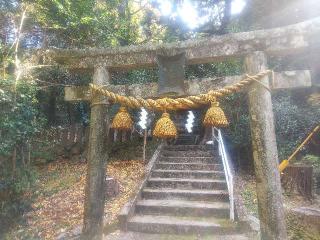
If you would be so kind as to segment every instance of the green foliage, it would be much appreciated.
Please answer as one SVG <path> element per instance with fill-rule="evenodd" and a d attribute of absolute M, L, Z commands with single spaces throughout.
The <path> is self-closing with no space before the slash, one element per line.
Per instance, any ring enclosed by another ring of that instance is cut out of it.
<path fill-rule="evenodd" d="M 284 91 L 273 95 L 273 106 L 275 118 L 275 122 L 279 155 L 279 160 L 286 159 L 304 139 L 308 134 L 315 126 L 318 123 L 320 115 L 320 110 L 307 104 L 305 100 L 303 94 L 295 98 L 291 96 L 293 96 L 290 92 Z"/>
<path fill-rule="evenodd" d="M 232 59 L 234 60 L 230 60 L 222 62 L 204 64 L 194 65 L 190 65 L 186 67 L 186 75 L 188 79 L 199 78 L 205 78 L 214 77 L 227 76 L 238 75 L 242 73 L 242 61 L 238 59 Z"/>
<path fill-rule="evenodd" d="M 16 169 L 14 178 L 13 179 L 9 170 L 10 168 L 5 162 L 0 169 L 0 226 L 1 224 L 0 232 L 0 236 L 13 225 L 23 220 L 21 217 L 25 211 L 30 210 L 30 205 L 33 199 L 32 195 L 25 193 L 31 192 L 34 187 L 37 177 L 37 173 L 34 168 L 27 166 L 18 166 Z"/>
<path fill-rule="evenodd" d="M 116 72 L 114 72 L 112 77 L 114 85 L 115 84 L 141 84 L 145 83 L 156 82 L 158 81 L 158 77 L 157 70 L 155 69 L 140 69 L 138 70 L 133 70 L 126 73 Z"/>
<path fill-rule="evenodd" d="M 273 107 L 275 119 L 276 134 L 279 154 L 279 160 L 286 159 L 307 136 L 310 131 L 318 124 L 318 120 L 320 116 L 320 109 L 309 105 L 306 100 L 307 96 L 300 93 L 293 93 L 286 91 L 273 93 Z M 225 129 L 226 138 L 230 145 L 230 150 L 237 149 L 251 149 L 251 139 L 248 108 L 247 95 L 244 91 L 244 93 L 239 93 L 228 96 L 221 101 L 221 104 L 227 115 L 230 123 L 229 128 Z M 248 156 L 240 156 L 241 160 L 248 162 L 245 158 Z M 238 154 L 237 150 L 234 154 Z"/>
<path fill-rule="evenodd" d="M 27 83 L 20 81 L 15 85 L 14 79 L 0 79 L 0 104 L 1 108 L 0 123 L 1 134 L 0 151 L 0 155 L 9 156 L 12 152 L 13 147 L 31 140 L 31 139 L 35 134 L 39 133 L 45 123 L 45 119 L 41 115 L 37 106 L 38 102 L 36 96 L 37 90 L 37 86 L 31 82 Z"/>
<path fill-rule="evenodd" d="M 48 161 L 54 160 L 55 156 L 49 151 L 42 151 L 53 143 L 48 141 L 39 142 L 41 132 L 46 124 L 45 113 L 48 117 L 48 125 L 69 124 L 82 118 L 83 122 L 87 123 L 86 111 L 90 108 L 86 104 L 67 104 L 63 98 L 63 85 L 87 85 L 91 80 L 91 75 L 71 73 L 61 68 L 44 68 L 33 72 L 32 81 L 20 80 L 16 84 L 13 76 L 14 68 L 14 44 L 11 48 L 14 36 L 13 25 L 19 26 L 21 11 L 27 5 L 27 18 L 25 22 L 18 56 L 23 60 L 23 50 L 27 45 L 32 48 L 43 47 L 78 48 L 101 47 L 111 47 L 150 42 L 168 42 L 190 38 L 195 38 L 216 33 L 220 34 L 227 30 L 235 32 L 243 28 L 242 23 L 236 21 L 226 29 L 218 29 L 214 23 L 223 15 L 223 3 L 219 8 L 220 15 L 212 16 L 211 21 L 208 25 L 191 31 L 180 20 L 174 21 L 157 16 L 155 9 L 157 6 L 139 6 L 135 0 L 111 0 L 107 1 L 87 0 L 48 0 L 0 1 L 0 22 L 4 27 L 0 35 L 0 56 L 1 68 L 0 89 L 0 156 L 4 156 L 0 161 L 0 191 L 6 192 L 8 198 L 0 204 L 0 221 L 21 212 L 26 205 L 24 193 L 31 190 L 36 177 L 34 169 L 30 165 L 25 166 L 19 151 L 17 158 L 17 165 L 13 175 L 10 159 L 14 148 L 18 149 L 26 143 L 37 145 L 32 154 L 33 159 L 44 159 Z M 309 106 L 304 101 L 296 100 L 287 92 L 275 93 L 273 98 L 278 147 L 280 159 L 287 158 L 319 119 L 320 115 L 320 110 Z M 230 120 L 230 128 L 225 130 L 227 142 L 235 149 L 250 148 L 251 144 L 248 107 L 246 93 L 232 94 L 220 102 Z M 218 63 L 210 63 L 186 67 L 186 78 L 190 79 L 242 74 L 242 60 L 237 59 Z M 126 73 L 120 72 L 114 72 L 113 80 L 114 84 L 126 84 L 156 82 L 158 78 L 156 69 L 138 69 Z M 111 143 L 110 159 L 130 159 L 141 158 L 142 138 L 138 138 L 124 143 Z M 70 179 L 67 172 L 66 179 L 61 179 L 61 184 L 48 187 L 48 194 L 67 187 L 78 179 Z M 248 188 L 243 192 L 243 196 L 251 207 L 253 212 L 257 213 L 255 198 L 253 189 Z M 216 7 L 216 1 L 201 1 L 198 7 L 207 10 Z M 319 158 L 307 154 L 305 160 L 319 167 Z M 147 145 L 149 156 L 153 151 L 157 141 L 151 141 Z M 63 120 L 55 121 L 57 114 Z M 40 41 L 35 35 L 40 34 Z M 110 112 L 116 111 L 114 106 Z M 179 0 L 174 3 L 179 5 Z M 0 226 L 4 226 L 1 221 Z"/>
<path fill-rule="evenodd" d="M 247 147 L 251 145 L 250 139 L 250 135 L 249 116 L 247 98 L 245 93 L 236 93 L 238 94 L 233 94 L 226 97 L 221 103 L 222 107 L 224 108 L 226 113 L 229 120 L 230 126 L 225 131 L 229 140 L 235 148 Z"/>
<path fill-rule="evenodd" d="M 132 1 L 127 1 L 127 4 L 123 4 L 123 1 L 117 0 L 101 2 L 94 0 L 79 1 L 75 0 L 36 0 L 33 6 L 33 16 L 40 25 L 50 33 L 49 43 L 63 47 L 89 47 L 125 45 L 132 43 L 138 38 L 139 30 L 138 26 L 139 18 L 131 13 L 134 11 Z"/>
<path fill-rule="evenodd" d="M 14 221 L 13 217 L 17 217 L 27 209 L 31 199 L 25 193 L 31 190 L 36 178 L 36 173 L 30 165 L 22 161 L 22 155 L 18 150 L 27 143 L 31 144 L 35 135 L 40 133 L 45 123 L 44 119 L 38 108 L 38 102 L 36 97 L 37 87 L 34 83 L 19 81 L 16 85 L 13 78 L 9 78 L 5 79 L 0 79 L 0 108 L 1 110 L 0 119 L 0 195 L 4 193 L 4 197 L 0 199 L 0 221 L 1 226 L 8 226 L 15 222 L 7 221 L 8 218 Z M 11 160 L 14 148 L 18 151 L 16 159 Z M 15 168 L 13 166 L 11 161 L 15 161 Z"/>
<path fill-rule="evenodd" d="M 57 156 L 57 148 L 56 144 L 53 144 L 54 139 L 45 139 L 43 135 L 42 136 L 38 138 L 38 137 L 34 139 L 33 144 L 32 153 L 33 165 L 41 165 L 41 164 L 50 162 L 55 160 Z M 45 132 L 44 135 L 48 134 L 49 133 Z"/>
<path fill-rule="evenodd" d="M 47 1 L 37 0 L 35 6 L 33 13 L 38 22 L 44 27 L 54 31 L 60 36 L 57 37 L 62 37 L 62 40 L 67 41 L 64 43 L 76 46 L 80 43 L 85 44 L 91 44 L 91 37 L 94 33 L 95 27 L 93 24 L 94 20 L 93 12 L 92 10 L 94 6 L 94 1 L 71 1 L 67 0 L 65 1 L 53 0 Z"/>
<path fill-rule="evenodd" d="M 242 65 L 240 60 L 234 59 L 236 60 L 230 60 L 223 62 L 204 64 L 192 65 L 186 66 L 186 79 L 204 78 L 225 76 L 236 75 L 241 74 L 242 70 Z M 137 70 L 133 70 L 125 73 L 121 72 L 113 72 L 112 80 L 114 84 L 140 84 L 154 82 L 158 81 L 158 69 L 139 69 Z"/>
<path fill-rule="evenodd" d="M 312 155 L 311 154 L 307 154 L 307 155 L 303 157 L 302 162 L 304 162 L 313 166 L 315 169 L 320 170 L 320 156 Z"/>

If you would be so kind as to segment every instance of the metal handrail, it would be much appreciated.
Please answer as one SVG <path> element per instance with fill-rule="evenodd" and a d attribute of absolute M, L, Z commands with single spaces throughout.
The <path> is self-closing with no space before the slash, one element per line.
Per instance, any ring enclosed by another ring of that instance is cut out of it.
<path fill-rule="evenodd" d="M 224 171 L 226 178 L 227 185 L 229 194 L 230 208 L 230 218 L 233 222 L 234 220 L 234 203 L 233 184 L 233 175 L 231 170 L 229 161 L 228 157 L 226 153 L 225 147 L 223 139 L 221 132 L 221 130 L 214 127 L 212 129 L 213 145 L 215 139 L 218 143 L 219 149 L 219 155 L 221 156 L 223 164 Z M 218 133 L 216 136 L 215 131 L 215 129 Z"/>

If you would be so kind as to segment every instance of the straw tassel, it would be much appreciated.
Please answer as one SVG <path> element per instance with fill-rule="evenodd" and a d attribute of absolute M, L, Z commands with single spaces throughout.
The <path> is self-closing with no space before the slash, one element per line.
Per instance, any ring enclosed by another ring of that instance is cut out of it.
<path fill-rule="evenodd" d="M 156 123 L 153 133 L 154 136 L 160 138 L 176 138 L 177 136 L 177 130 L 173 122 L 170 118 L 170 117 L 169 113 L 165 112 L 164 112 L 161 117 Z"/>
<path fill-rule="evenodd" d="M 219 106 L 219 102 L 218 102 L 214 99 L 215 100 L 211 101 L 211 107 L 207 110 L 203 123 L 206 127 L 219 127 L 217 128 L 227 127 L 229 124 L 224 112 Z"/>
<path fill-rule="evenodd" d="M 112 123 L 111 128 L 122 130 L 131 130 L 133 126 L 133 122 L 130 115 L 127 110 L 126 107 L 121 106 L 118 112 L 113 119 Z"/>

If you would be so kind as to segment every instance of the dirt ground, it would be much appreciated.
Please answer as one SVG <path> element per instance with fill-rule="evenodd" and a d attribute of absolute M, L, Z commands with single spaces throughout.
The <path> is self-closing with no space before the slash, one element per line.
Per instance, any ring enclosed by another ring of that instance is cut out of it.
<path fill-rule="evenodd" d="M 31 211 L 24 216 L 26 220 L 24 224 L 19 224 L 8 234 L 6 239 L 67 239 L 72 235 L 80 234 L 82 221 L 86 168 L 86 164 L 77 162 L 68 161 L 63 159 L 39 168 L 40 175 L 35 192 L 30 194 L 34 194 L 35 198 Z M 210 236 L 187 236 L 165 235 L 141 234 L 129 232 L 124 234 L 118 230 L 118 226 L 117 217 L 123 205 L 136 193 L 137 189 L 144 177 L 144 163 L 139 160 L 114 161 L 109 164 L 107 171 L 108 175 L 115 178 L 120 185 L 120 192 L 118 196 L 106 202 L 105 211 L 106 235 L 104 240 L 152 240 L 176 240 L 219 239 L 219 237 L 213 238 Z M 311 201 L 305 199 L 294 194 L 284 193 L 284 204 L 286 211 L 288 231 L 290 240 L 306 239 L 309 240 L 320 240 L 320 222 L 318 227 L 308 224 L 301 219 L 292 214 L 292 209 L 303 207 L 308 207 L 316 209 L 320 209 L 320 199 L 318 195 Z M 240 186 L 243 200 L 248 211 L 251 215 L 258 216 L 257 198 L 255 191 L 255 182 L 253 177 L 249 175 L 243 175 Z M 228 239 L 248 239 L 246 236 L 238 236 L 235 238 L 229 235 Z"/>
<path fill-rule="evenodd" d="M 32 205 L 32 210 L 24 216 L 25 224 L 19 224 L 7 235 L 6 239 L 49 239 L 66 238 L 71 234 L 76 234 L 81 231 L 81 227 L 83 215 L 84 192 L 86 171 L 86 164 L 61 159 L 38 169 L 40 174 L 37 184 L 35 192 L 28 194 L 34 194 L 35 198 Z M 137 160 L 123 160 L 119 161 L 113 161 L 108 165 L 107 174 L 117 180 L 120 186 L 119 195 L 106 201 L 105 214 L 106 231 L 112 231 L 117 225 L 117 216 L 123 206 L 134 194 L 137 188 L 144 177 L 144 165 L 143 161 Z"/>
<path fill-rule="evenodd" d="M 303 239 L 310 240 L 320 240 L 320 222 L 310 221 L 305 221 L 305 218 L 296 215 L 294 210 L 298 208 L 306 208 L 315 209 L 316 211 L 320 211 L 320 195 L 314 195 L 314 198 L 310 200 L 303 197 L 296 193 L 289 192 L 283 191 L 284 201 L 284 205 L 286 217 L 288 236 L 289 240 L 299 240 Z M 245 174 L 238 177 L 236 181 L 240 182 L 239 187 L 241 188 L 240 192 L 247 210 L 249 214 L 258 217 L 258 205 L 257 198 L 255 190 L 256 186 L 254 178 L 252 175 Z M 311 218 L 307 218 L 308 220 Z"/>

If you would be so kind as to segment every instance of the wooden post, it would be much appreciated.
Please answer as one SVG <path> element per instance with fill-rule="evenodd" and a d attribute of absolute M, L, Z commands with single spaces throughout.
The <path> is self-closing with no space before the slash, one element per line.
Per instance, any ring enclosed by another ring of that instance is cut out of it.
<path fill-rule="evenodd" d="M 91 103 L 90 130 L 89 140 L 88 159 L 87 173 L 85 194 L 84 217 L 84 221 L 82 233 L 82 239 L 91 239 L 98 240 L 102 239 L 103 233 L 103 220 L 104 214 L 105 192 L 105 166 L 107 159 L 105 143 L 107 125 L 109 124 L 108 113 L 108 107 L 107 98 L 100 96 L 93 96 Z M 109 74 L 104 66 L 97 66 L 94 70 L 93 83 L 97 85 L 106 85 L 109 81 Z"/>
<path fill-rule="evenodd" d="M 278 156 L 272 106 L 271 93 L 267 88 L 258 83 L 254 83 L 249 91 L 249 105 L 251 132 L 256 181 L 259 215 L 260 220 L 261 238 L 266 240 L 279 239 L 287 239 L 282 192 L 280 180 L 280 175 L 278 169 Z M 246 57 L 245 62 L 247 73 L 252 75 L 258 73 L 267 69 L 267 59 L 265 53 L 261 52 L 254 52 Z M 264 85 L 269 86 L 269 77 L 265 76 L 261 81 Z"/>
<path fill-rule="evenodd" d="M 144 129 L 144 136 L 143 151 L 143 160 L 145 164 L 146 162 L 146 150 L 147 136 L 147 129 L 148 128 Z"/>

